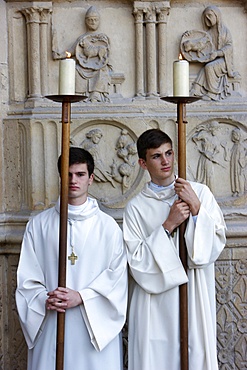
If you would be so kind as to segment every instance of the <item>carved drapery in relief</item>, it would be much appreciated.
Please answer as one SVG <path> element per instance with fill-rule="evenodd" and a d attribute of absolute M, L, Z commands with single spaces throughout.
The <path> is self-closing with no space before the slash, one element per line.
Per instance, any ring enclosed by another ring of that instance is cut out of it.
<path fill-rule="evenodd" d="M 210 120 L 199 124 L 191 134 L 190 140 L 188 142 L 188 148 L 190 152 L 197 151 L 188 164 L 188 176 L 194 180 L 208 185 L 211 190 L 217 198 L 228 207 L 233 201 L 232 197 L 238 198 L 237 204 L 244 206 L 247 192 L 247 129 L 239 122 L 234 122 L 230 120 L 222 120 Z M 224 184 L 224 189 L 220 185 L 222 181 Z"/>
<path fill-rule="evenodd" d="M 201 96 L 205 100 L 209 100 L 218 101 L 223 100 L 233 95 L 240 95 L 239 88 L 241 77 L 239 73 L 234 70 L 233 61 L 233 42 L 230 30 L 226 26 L 223 22 L 220 9 L 215 6 L 207 6 L 202 13 L 202 18 L 206 31 L 189 30 L 184 33 L 181 39 L 180 48 L 184 58 L 193 63 L 198 62 L 202 64 L 200 71 L 193 82 L 190 94 L 196 96 Z"/>

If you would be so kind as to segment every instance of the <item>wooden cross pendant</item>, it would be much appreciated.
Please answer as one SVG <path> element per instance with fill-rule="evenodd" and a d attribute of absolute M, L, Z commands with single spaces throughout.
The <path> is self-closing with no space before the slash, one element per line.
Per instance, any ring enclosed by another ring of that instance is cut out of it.
<path fill-rule="evenodd" d="M 71 261 L 71 265 L 75 265 L 75 262 L 78 258 L 73 251 L 69 257 L 68 255 L 68 259 Z"/>

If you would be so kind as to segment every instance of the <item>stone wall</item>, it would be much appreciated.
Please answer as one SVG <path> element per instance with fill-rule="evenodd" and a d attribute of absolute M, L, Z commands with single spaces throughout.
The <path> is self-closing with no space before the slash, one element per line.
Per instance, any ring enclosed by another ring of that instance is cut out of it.
<path fill-rule="evenodd" d="M 0 368 L 7 370 L 24 370 L 26 366 L 26 347 L 19 324 L 14 301 L 17 267 L 21 241 L 26 222 L 31 215 L 53 205 L 59 194 L 59 182 L 56 167 L 57 158 L 61 150 L 61 125 L 62 104 L 46 98 L 58 94 L 59 74 L 59 61 L 69 49 L 77 61 L 76 94 L 87 93 L 88 99 L 71 104 L 71 144 L 85 147 L 93 152 L 96 162 L 96 180 L 91 188 L 91 195 L 98 199 L 103 210 L 110 214 L 121 224 L 123 209 L 129 199 L 140 190 L 147 177 L 138 167 L 135 143 L 138 136 L 146 129 L 158 127 L 166 131 L 174 141 L 177 153 L 177 105 L 159 98 L 172 95 L 172 65 L 181 51 L 190 64 L 190 83 L 193 95 L 197 86 L 202 99 L 186 105 L 187 157 L 187 179 L 206 182 L 215 195 L 223 211 L 227 224 L 227 246 L 216 264 L 217 309 L 219 366 L 221 370 L 247 369 L 246 346 L 247 340 L 246 317 L 247 226 L 246 222 L 247 186 L 247 113 L 246 94 L 247 90 L 246 67 L 247 45 L 247 28 L 246 1 L 185 1 L 181 0 L 167 1 L 58 1 L 50 2 L 0 1 L 1 52 L 0 57 L 0 120 L 0 166 L 2 173 L 0 184 L 0 268 L 1 279 L 0 340 Z M 224 50 L 223 39 L 231 36 L 232 42 L 228 41 L 229 49 L 217 57 L 225 58 L 225 71 L 221 68 L 222 79 L 216 80 L 214 73 L 216 66 L 210 68 L 207 56 L 213 49 L 214 36 L 203 26 L 202 17 L 204 9 L 210 5 L 217 6 L 222 17 L 221 50 Z M 90 51 L 85 51 L 85 15 L 90 6 L 96 6 L 100 15 L 97 41 L 88 40 L 97 47 Z M 224 87 L 222 95 L 214 92 L 217 83 Z M 203 44 L 197 43 L 204 38 Z"/>

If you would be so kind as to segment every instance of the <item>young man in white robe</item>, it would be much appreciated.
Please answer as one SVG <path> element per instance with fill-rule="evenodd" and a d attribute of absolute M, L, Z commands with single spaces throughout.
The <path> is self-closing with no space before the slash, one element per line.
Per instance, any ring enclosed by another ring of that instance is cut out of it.
<path fill-rule="evenodd" d="M 189 370 L 217 370 L 215 287 L 214 263 L 222 251 L 226 242 L 225 235 L 225 224 L 222 213 L 213 195 L 207 186 L 198 183 L 187 181 L 174 175 L 174 153 L 170 137 L 160 130 L 152 129 L 142 133 L 137 142 L 137 147 L 139 158 L 139 165 L 150 173 L 151 181 L 144 186 L 143 190 L 128 203 L 124 212 L 123 229 L 131 275 L 128 325 L 129 333 L 129 370 L 180 370 L 179 285 L 187 283 L 188 292 Z M 179 257 L 178 227 L 186 220 L 185 238 L 188 256 L 188 269 L 186 272 Z"/>
<path fill-rule="evenodd" d="M 68 231 L 67 244 L 67 267 L 66 288 L 58 287 L 58 269 L 60 206 L 59 202 L 52 208 L 46 210 L 35 216 L 28 222 L 23 240 L 17 275 L 16 301 L 21 324 L 28 347 L 28 370 L 54 370 L 56 361 L 56 346 L 57 312 L 65 312 L 64 359 L 64 370 L 122 370 L 122 349 L 121 330 L 125 322 L 127 299 L 127 259 L 121 230 L 114 219 L 100 210 L 96 200 L 88 197 L 88 188 L 93 182 L 94 161 L 90 153 L 83 149 L 71 147 L 69 157 Z M 58 167 L 61 175 L 61 156 L 58 162 Z"/>

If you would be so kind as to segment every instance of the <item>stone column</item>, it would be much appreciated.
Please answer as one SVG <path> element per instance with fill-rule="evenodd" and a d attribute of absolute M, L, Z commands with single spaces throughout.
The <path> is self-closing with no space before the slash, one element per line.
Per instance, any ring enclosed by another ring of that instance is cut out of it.
<path fill-rule="evenodd" d="M 51 13 L 51 9 L 40 9 L 40 53 L 41 83 L 41 92 L 42 96 L 43 96 L 47 95 L 48 91 L 48 60 L 47 55 L 48 47 L 47 43 L 48 37 L 48 26 L 49 14 Z"/>
<path fill-rule="evenodd" d="M 157 17 L 158 44 L 158 91 L 161 96 L 167 95 L 167 88 L 166 84 L 167 78 L 167 25 L 167 20 L 169 13 L 169 8 L 170 10 L 169 4 L 163 3 L 156 7 Z"/>
<path fill-rule="evenodd" d="M 167 31 L 167 18 L 169 14 L 170 5 L 170 1 L 134 1 L 134 7 L 133 14 L 135 18 L 135 28 L 136 42 L 135 46 L 136 50 L 136 96 L 138 97 L 145 96 L 151 98 L 166 94 L 166 77 Z"/>
<path fill-rule="evenodd" d="M 137 97 L 141 97 L 145 96 L 144 87 L 144 48 L 143 41 L 144 37 L 143 28 L 143 9 L 138 8 L 134 6 L 133 14 L 135 18 L 135 52 L 136 74 L 136 95 Z"/>
<path fill-rule="evenodd" d="M 21 9 L 21 13 L 25 16 L 27 28 L 27 40 L 28 62 L 28 98 L 38 98 L 46 93 L 47 83 L 47 33 L 48 15 L 51 11 L 50 9 L 46 9 L 38 7 L 30 7 L 30 8 Z"/>
<path fill-rule="evenodd" d="M 28 97 L 30 98 L 41 97 L 40 70 L 40 48 L 39 27 L 40 17 L 39 8 L 33 7 L 21 10 L 26 19 L 27 31 L 27 39 L 28 61 L 28 83 L 29 81 Z"/>
<path fill-rule="evenodd" d="M 148 7 L 145 15 L 146 27 L 146 53 L 147 75 L 147 97 L 157 96 L 157 70 L 156 47 L 156 12 L 152 7 Z"/>

